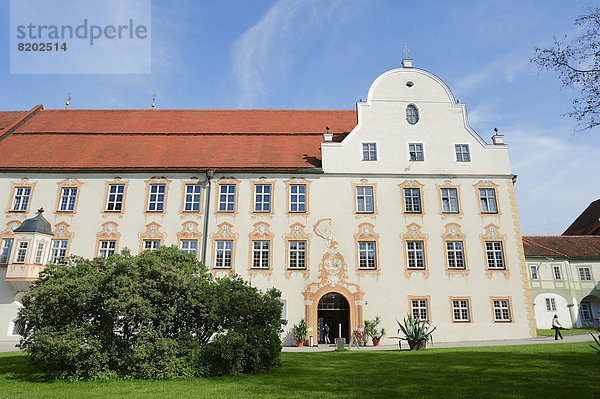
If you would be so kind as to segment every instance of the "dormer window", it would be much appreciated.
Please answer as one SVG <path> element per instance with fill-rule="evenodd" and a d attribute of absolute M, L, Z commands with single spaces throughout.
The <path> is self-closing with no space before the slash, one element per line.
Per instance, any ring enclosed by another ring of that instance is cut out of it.
<path fill-rule="evenodd" d="M 406 116 L 408 123 L 412 125 L 416 124 L 419 120 L 419 112 L 416 106 L 412 104 L 409 104 L 406 109 Z"/>

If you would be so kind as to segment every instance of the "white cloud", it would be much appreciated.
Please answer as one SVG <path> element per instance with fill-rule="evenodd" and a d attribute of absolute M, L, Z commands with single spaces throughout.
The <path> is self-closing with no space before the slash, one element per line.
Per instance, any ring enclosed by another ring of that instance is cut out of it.
<path fill-rule="evenodd" d="M 562 125 L 550 131 L 542 131 L 534 126 L 522 126 L 506 129 L 509 133 L 506 138 L 509 145 L 513 173 L 520 175 L 515 186 L 523 235 L 560 235 L 590 202 L 600 197 L 600 192 L 595 184 L 600 166 L 600 139 L 593 136 L 577 136 L 565 134 L 569 129 Z"/>
<path fill-rule="evenodd" d="M 238 106 L 245 107 L 252 105 L 256 99 L 268 92 L 269 86 L 286 77 L 292 68 L 296 60 L 309 53 L 315 56 L 315 50 L 310 47 L 318 40 L 330 42 L 336 40 L 336 32 L 359 12 L 359 2 L 353 2 L 351 6 L 343 0 L 326 1 L 322 0 L 280 0 L 270 7 L 262 19 L 240 36 L 233 45 L 232 55 L 233 61 L 233 73 L 240 83 L 242 92 Z"/>
<path fill-rule="evenodd" d="M 486 67 L 459 80 L 453 85 L 454 91 L 457 95 L 462 96 L 491 82 L 496 81 L 503 80 L 508 83 L 513 83 L 516 75 L 528 71 L 534 71 L 534 68 L 529 64 L 530 52 L 520 51 L 515 50 L 505 55 L 497 58 L 486 66 Z"/>

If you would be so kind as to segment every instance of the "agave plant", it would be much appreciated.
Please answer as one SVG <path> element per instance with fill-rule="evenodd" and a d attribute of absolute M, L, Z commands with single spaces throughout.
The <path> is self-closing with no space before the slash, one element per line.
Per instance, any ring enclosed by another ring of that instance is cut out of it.
<path fill-rule="evenodd" d="M 597 339 L 592 333 L 589 334 L 592 335 L 592 336 L 596 344 L 596 346 L 590 344 L 590 348 L 591 347 L 596 351 L 599 356 L 600 354 L 600 334 L 599 334 Z"/>
<path fill-rule="evenodd" d="M 404 334 L 404 337 L 398 337 L 402 340 L 407 340 L 410 350 L 417 350 L 425 348 L 426 343 L 429 342 L 433 343 L 432 333 L 435 331 L 436 327 L 425 321 L 420 321 L 416 319 L 409 313 L 404 319 L 402 323 L 396 320 L 399 326 L 398 333 Z"/>

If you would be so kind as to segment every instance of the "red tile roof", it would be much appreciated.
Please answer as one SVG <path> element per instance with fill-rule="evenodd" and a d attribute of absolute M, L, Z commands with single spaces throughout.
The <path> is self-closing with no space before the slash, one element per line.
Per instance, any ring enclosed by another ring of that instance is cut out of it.
<path fill-rule="evenodd" d="M 543 257 L 581 259 L 600 259 L 600 236 L 523 236 L 522 239 L 526 257 Z"/>
<path fill-rule="evenodd" d="M 43 110 L 17 131 L 20 133 L 94 133 L 98 134 L 113 133 L 146 134 L 212 134 L 216 133 L 239 134 L 249 133 L 256 134 L 322 134 L 326 132 L 326 126 L 330 126 L 330 133 L 348 133 L 357 123 L 356 111 L 281 110 Z"/>
<path fill-rule="evenodd" d="M 41 110 L 0 143 L 0 169 L 47 170 L 138 170 L 143 169 L 182 170 L 211 168 L 221 170 L 255 169 L 268 170 L 295 170 L 321 166 L 320 144 L 328 125 L 335 141 L 339 141 L 355 127 L 357 122 L 356 111 L 239 110 Z"/>
<path fill-rule="evenodd" d="M 27 111 L 0 111 L 0 130 L 2 130 L 9 126 L 27 113 Z"/>
<path fill-rule="evenodd" d="M 562 235 L 600 235 L 600 199 L 592 202 L 584 211 L 567 229 Z"/>

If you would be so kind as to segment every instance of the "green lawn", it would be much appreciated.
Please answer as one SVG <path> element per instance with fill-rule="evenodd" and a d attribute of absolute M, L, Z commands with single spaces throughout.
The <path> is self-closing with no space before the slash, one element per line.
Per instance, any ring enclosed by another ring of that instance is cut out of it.
<path fill-rule="evenodd" d="M 585 343 L 552 343 L 534 345 L 448 349 L 429 349 L 417 352 L 399 351 L 360 351 L 301 353 L 282 353 L 283 367 L 262 374 L 206 379 L 190 379 L 175 381 L 153 381 L 119 380 L 82 382 L 50 382 L 32 368 L 21 353 L 0 353 L 0 398 L 272 398 L 437 398 L 597 398 L 600 394 L 600 379 L 597 372 L 600 362 L 600 357 Z"/>
<path fill-rule="evenodd" d="M 563 335 L 580 334 L 589 334 L 590 332 L 595 334 L 596 335 L 598 334 L 597 329 L 574 328 L 573 329 L 563 330 L 561 330 L 561 334 Z M 536 329 L 538 337 L 539 336 L 554 336 L 554 330 L 550 329 Z"/>

